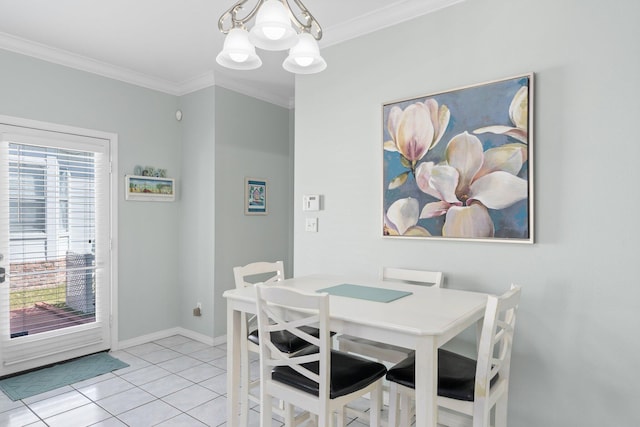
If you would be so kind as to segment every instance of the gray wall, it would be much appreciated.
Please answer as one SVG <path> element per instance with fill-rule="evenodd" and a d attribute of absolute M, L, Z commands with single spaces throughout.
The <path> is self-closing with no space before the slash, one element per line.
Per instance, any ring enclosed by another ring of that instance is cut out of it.
<path fill-rule="evenodd" d="M 226 302 L 222 296 L 223 291 L 234 287 L 232 267 L 260 260 L 269 261 L 284 260 L 287 278 L 291 276 L 292 267 L 291 248 L 292 198 L 293 193 L 291 140 L 289 110 L 216 86 L 215 107 L 216 118 L 215 133 L 215 293 L 214 336 L 226 335 Z M 267 180 L 267 200 L 268 216 L 244 216 L 244 177 L 263 178 Z"/>
<path fill-rule="evenodd" d="M 118 278 L 119 340 L 125 340 L 178 325 L 178 314 L 174 306 L 179 297 L 178 270 L 175 265 L 178 253 L 178 203 L 124 201 L 124 175 L 132 173 L 136 164 L 166 168 L 170 176 L 179 178 L 181 173 L 180 156 L 180 130 L 174 117 L 177 101 L 175 97 L 5 51 L 0 50 L 0 114 L 91 129 L 117 133 L 119 146 L 118 158 L 119 224 L 119 265 Z"/>
<path fill-rule="evenodd" d="M 638 53 L 640 3 L 634 0 L 605 3 L 599 1 L 511 0 L 470 0 L 454 7 L 323 50 L 329 68 L 321 74 L 296 78 L 294 271 L 297 276 L 316 272 L 357 274 L 376 278 L 382 265 L 443 270 L 447 287 L 503 293 L 513 281 L 524 286 L 515 341 L 508 424 L 519 427 L 561 426 L 640 426 L 640 416 L 634 406 L 637 401 L 640 301 L 637 271 L 640 235 L 637 225 L 639 168 L 640 148 L 634 127 L 640 112 L 640 57 Z M 535 71 L 535 245 L 418 240 L 410 241 L 381 238 L 382 135 L 382 103 L 520 74 Z M 325 209 L 319 213 L 319 233 L 305 233 L 300 200 L 305 193 L 324 194 Z"/>
<path fill-rule="evenodd" d="M 0 50 L 0 114 L 117 133 L 119 138 L 118 174 L 119 178 L 119 290 L 118 309 L 120 342 L 176 327 L 183 327 L 213 338 L 226 334 L 225 302 L 221 293 L 233 286 L 232 267 L 258 260 L 284 260 L 289 277 L 292 270 L 293 116 L 290 110 L 224 89 L 211 87 L 180 97 L 172 96 L 28 57 Z M 177 201 L 172 203 L 124 201 L 124 174 L 131 174 L 137 164 L 166 168 L 170 176 L 177 179 Z M 247 216 L 243 214 L 245 175 L 269 180 L 268 216 Z M 198 302 L 202 303 L 202 317 L 194 317 L 191 312 Z M 183 112 L 183 121 L 176 121 L 175 112 L 179 107 Z"/>
<path fill-rule="evenodd" d="M 222 296 L 223 292 L 234 287 L 232 267 L 259 260 L 284 260 L 289 276 L 292 269 L 292 173 L 292 130 L 289 110 L 219 87 L 211 87 L 181 97 L 179 106 L 183 113 L 181 125 L 182 149 L 182 163 L 179 266 L 180 326 L 215 338 L 226 334 L 226 301 Z M 245 176 L 268 179 L 268 216 L 244 216 L 244 180 Z M 193 317 L 192 311 L 198 301 L 202 303 L 202 317 Z"/>
<path fill-rule="evenodd" d="M 213 336 L 215 254 L 214 249 L 215 232 L 214 228 L 215 208 L 215 195 L 214 186 L 217 179 L 215 166 L 215 89 L 211 87 L 180 97 L 180 108 L 184 114 L 181 122 L 182 153 L 182 163 L 180 219 L 179 279 L 176 283 L 180 297 L 179 317 L 181 326 L 208 336 Z M 194 317 L 192 313 L 198 302 L 202 304 L 201 317 Z"/>

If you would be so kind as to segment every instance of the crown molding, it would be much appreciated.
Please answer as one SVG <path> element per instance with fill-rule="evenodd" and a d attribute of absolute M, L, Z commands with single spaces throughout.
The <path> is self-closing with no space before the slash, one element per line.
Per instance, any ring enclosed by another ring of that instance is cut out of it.
<path fill-rule="evenodd" d="M 274 93 L 274 91 L 265 90 L 259 86 L 259 82 L 254 85 L 249 82 L 242 82 L 227 76 L 221 74 L 216 76 L 215 85 L 251 97 L 285 108 L 290 109 L 294 108 L 294 100 L 293 96 L 281 95 Z"/>
<path fill-rule="evenodd" d="M 282 91 L 270 90 L 260 86 L 259 82 L 240 81 L 222 74 L 214 76 L 212 71 L 179 83 L 155 77 L 129 69 L 113 65 L 67 51 L 0 32 L 0 48 L 9 51 L 28 56 L 146 88 L 177 96 L 181 96 L 208 87 L 216 85 L 289 109 L 294 108 L 294 97 L 288 93 L 281 95 Z M 392 2 L 383 8 L 375 10 L 346 22 L 325 29 L 319 45 L 323 48 L 389 27 L 467 0 L 401 0 Z"/>
<path fill-rule="evenodd" d="M 177 85 L 169 81 L 151 76 L 125 68 L 106 63 L 67 51 L 24 39 L 5 33 L 0 32 L 0 48 L 9 51 L 43 60 L 79 70 L 99 75 L 150 89 L 174 95 L 179 95 L 180 89 Z"/>
<path fill-rule="evenodd" d="M 153 77 L 128 69 L 99 61 L 63 50 L 27 40 L 8 34 L 0 32 L 0 49 L 32 57 L 49 62 L 139 86 L 177 96 L 182 96 L 213 85 L 217 84 L 230 90 L 287 108 L 293 108 L 293 99 L 286 96 L 279 96 L 257 86 L 236 81 L 231 78 L 221 77 L 218 83 L 214 77 L 214 72 L 209 72 L 177 84 L 166 80 Z"/>
<path fill-rule="evenodd" d="M 327 47 L 342 42 L 414 19 L 420 16 L 466 1 L 466 0 L 402 0 L 389 3 L 385 7 L 377 9 L 345 22 L 324 29 L 322 38 L 319 43 L 321 47 Z"/>
<path fill-rule="evenodd" d="M 179 85 L 177 95 L 182 96 L 215 85 L 248 96 L 289 109 L 293 108 L 294 104 L 293 97 L 282 96 L 278 96 L 272 92 L 259 87 L 259 83 L 253 84 L 250 82 L 243 82 L 223 74 L 218 75 L 214 77 L 214 73 L 206 73 L 198 77 L 184 82 Z"/>
<path fill-rule="evenodd" d="M 176 95 L 181 96 L 212 86 L 215 84 L 214 72 L 208 72 L 201 75 L 180 83 L 181 84 L 176 85 Z"/>

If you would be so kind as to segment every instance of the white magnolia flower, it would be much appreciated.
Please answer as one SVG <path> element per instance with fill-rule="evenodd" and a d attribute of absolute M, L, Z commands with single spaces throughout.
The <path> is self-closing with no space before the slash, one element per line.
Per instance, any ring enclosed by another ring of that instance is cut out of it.
<path fill-rule="evenodd" d="M 490 126 L 477 129 L 473 132 L 476 134 L 486 133 L 487 132 L 497 134 L 505 134 L 514 138 L 526 144 L 528 141 L 528 87 L 523 85 L 514 96 L 509 108 L 509 116 L 511 121 L 516 127 L 512 127 L 499 125 Z"/>
<path fill-rule="evenodd" d="M 436 165 L 432 162 L 422 162 L 416 170 L 416 181 L 419 188 L 424 192 L 440 200 L 425 204 L 418 218 L 429 218 L 446 215 L 443 236 L 454 237 L 492 237 L 494 233 L 494 226 L 487 209 L 504 209 L 528 197 L 528 188 L 527 181 L 517 176 L 526 159 L 527 148 L 521 144 L 507 144 L 484 151 L 480 139 L 466 132 L 453 137 L 446 148 L 445 163 Z"/>
<path fill-rule="evenodd" d="M 419 205 L 417 199 L 409 197 L 397 200 L 391 205 L 387 211 L 385 218 L 384 234 L 395 236 L 401 235 L 412 236 L 430 236 L 430 233 L 425 229 L 417 225 L 419 217 Z"/>

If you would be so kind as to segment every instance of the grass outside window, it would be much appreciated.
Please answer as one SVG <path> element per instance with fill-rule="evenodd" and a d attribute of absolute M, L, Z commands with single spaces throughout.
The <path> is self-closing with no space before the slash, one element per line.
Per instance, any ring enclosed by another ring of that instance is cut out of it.
<path fill-rule="evenodd" d="M 18 289 L 10 291 L 10 310 L 32 307 L 39 302 L 47 303 L 58 307 L 62 307 L 66 305 L 66 283 L 62 283 L 52 287 L 33 289 Z"/>

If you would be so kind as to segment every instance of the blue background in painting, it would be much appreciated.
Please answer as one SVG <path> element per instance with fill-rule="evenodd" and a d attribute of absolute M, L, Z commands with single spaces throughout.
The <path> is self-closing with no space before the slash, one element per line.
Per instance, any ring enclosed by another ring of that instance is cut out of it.
<path fill-rule="evenodd" d="M 529 80 L 528 76 L 498 82 L 384 105 L 383 110 L 383 142 L 391 140 L 387 126 L 389 112 L 394 105 L 403 109 L 416 102 L 422 102 L 430 98 L 435 99 L 439 106 L 446 105 L 450 111 L 450 119 L 447 129 L 438 144 L 425 155 L 418 163 L 431 161 L 437 164 L 444 160 L 445 147 L 453 137 L 466 131 L 480 139 L 485 150 L 508 143 L 515 143 L 519 141 L 507 136 L 489 133 L 473 134 L 474 130 L 483 127 L 497 125 L 514 126 L 509 117 L 509 107 L 514 96 L 522 86 L 528 86 Z M 424 193 L 417 187 L 414 175 L 410 174 L 404 185 L 392 190 L 388 189 L 390 181 L 398 175 L 408 170 L 400 162 L 401 155 L 397 152 L 384 151 L 383 167 L 384 209 L 385 216 L 390 205 L 398 199 L 410 197 L 418 199 L 420 212 L 427 203 L 439 200 Z M 495 226 L 495 238 L 527 239 L 529 235 L 529 213 L 528 198 L 500 211 L 488 209 Z M 441 236 L 445 218 L 443 214 L 439 217 L 419 220 L 418 225 L 424 227 L 434 236 Z M 518 176 L 528 181 L 528 160 L 523 166 Z"/>

